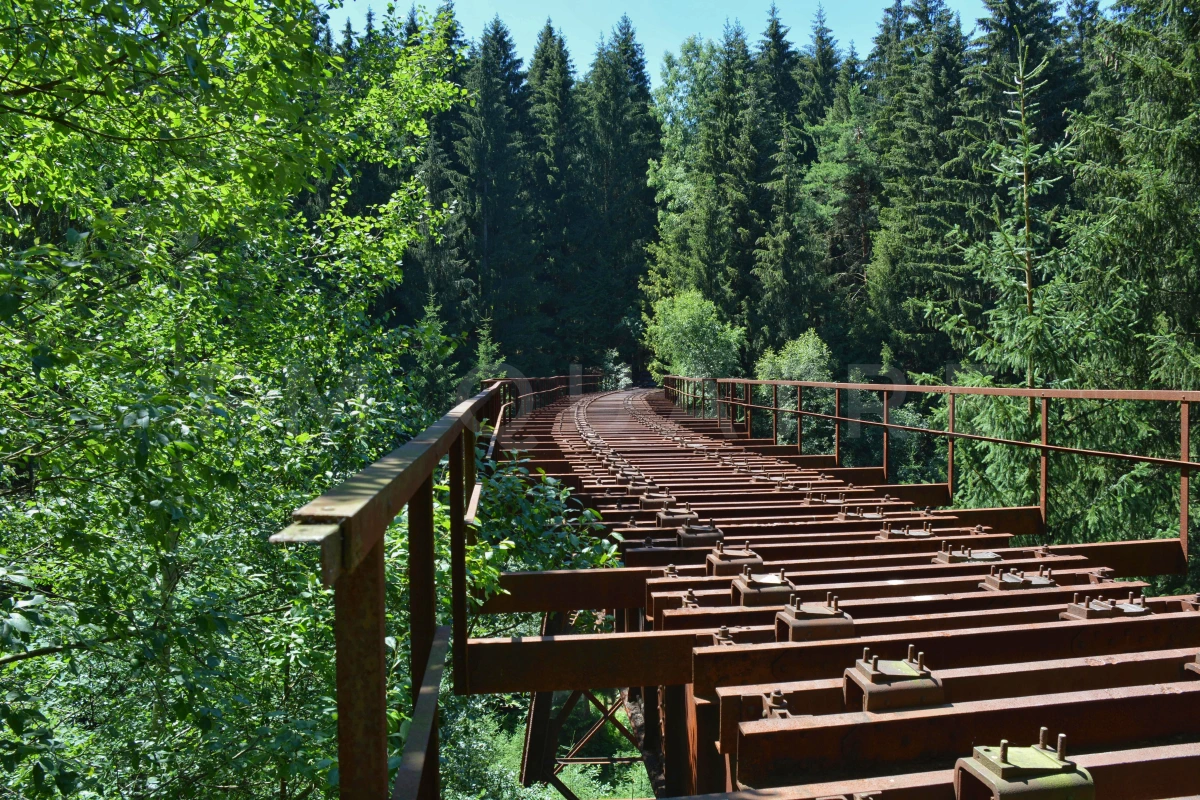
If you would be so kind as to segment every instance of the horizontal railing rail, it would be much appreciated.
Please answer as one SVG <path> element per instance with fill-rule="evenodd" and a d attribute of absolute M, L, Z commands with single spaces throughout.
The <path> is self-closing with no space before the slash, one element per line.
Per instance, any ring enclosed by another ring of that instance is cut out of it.
<path fill-rule="evenodd" d="M 707 415 L 707 406 L 712 402 L 719 425 L 726 412 L 733 424 L 736 411 L 740 410 L 747 438 L 751 437 L 754 410 L 772 413 L 772 441 L 777 445 L 779 414 L 791 414 L 797 421 L 797 452 L 803 454 L 803 418 L 810 417 L 834 422 L 834 464 L 842 466 L 841 424 L 849 423 L 882 429 L 882 468 L 885 482 L 888 478 L 889 435 L 891 431 L 917 432 L 947 439 L 947 490 L 953 498 L 955 440 L 977 441 L 1039 451 L 1039 510 L 1043 527 L 1046 523 L 1048 507 L 1049 455 L 1053 453 L 1104 458 L 1174 469 L 1180 471 L 1180 542 L 1186 559 L 1188 546 L 1190 470 L 1200 468 L 1200 463 L 1190 460 L 1190 403 L 1200 401 L 1200 392 L 1161 390 L 1083 390 L 1000 387 L 932 386 L 916 384 L 758 380 L 735 378 L 698 378 L 668 375 L 661 381 L 668 398 L 691 414 L 698 408 L 702 417 Z M 1179 404 L 1180 426 L 1180 455 L 1178 459 L 1050 444 L 1049 401 L 1056 400 L 1133 401 Z M 1039 403 L 1040 441 L 1034 442 L 968 433 L 955 429 L 956 398 L 967 396 L 1025 398 Z M 891 422 L 890 413 L 895 395 L 945 395 L 947 429 L 926 428 Z M 842 394 L 848 390 L 881 394 L 881 420 L 872 420 L 842 414 Z M 834 414 L 802 409 L 803 389 L 821 389 L 834 391 Z M 779 387 L 796 388 L 796 409 L 779 405 Z M 753 402 L 753 386 L 772 388 L 772 401 L 769 406 Z M 713 386 L 711 398 L 706 388 Z"/>
<path fill-rule="evenodd" d="M 390 797 L 394 800 L 428 800 L 440 796 L 437 734 L 438 692 L 447 651 L 451 653 L 455 692 L 467 691 L 467 607 L 466 564 L 467 526 L 475 520 L 484 484 L 476 478 L 476 435 L 491 424 L 490 456 L 503 424 L 570 395 L 599 389 L 599 374 L 576 375 L 495 380 L 411 440 L 292 513 L 293 523 L 269 539 L 273 543 L 319 546 L 322 581 L 333 588 L 338 749 L 339 795 L 344 800 L 378 800 L 389 795 L 384 535 L 392 522 L 407 507 L 410 656 L 413 716 Z M 452 625 L 439 627 L 436 620 L 434 478 L 443 458 L 448 458 Z"/>

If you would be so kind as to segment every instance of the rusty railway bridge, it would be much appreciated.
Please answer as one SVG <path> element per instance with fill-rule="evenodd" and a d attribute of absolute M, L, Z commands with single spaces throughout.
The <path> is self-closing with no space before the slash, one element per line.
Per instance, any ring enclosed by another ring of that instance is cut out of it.
<path fill-rule="evenodd" d="M 1200 796 L 1200 597 L 1146 595 L 1148 576 L 1186 573 L 1190 458 L 1189 409 L 1200 393 L 1153 391 L 1073 391 L 667 378 L 660 389 L 600 392 L 595 376 L 498 382 L 461 404 L 421 435 L 303 508 L 273 542 L 319 545 L 324 582 L 334 587 L 340 793 L 355 800 L 434 798 L 439 795 L 437 713 L 443 667 L 449 659 L 455 693 L 529 693 L 522 781 L 550 783 L 574 798 L 558 776 L 564 764 L 594 761 L 578 755 L 590 735 L 612 723 L 640 749 L 658 796 L 717 795 L 785 800 L 920 799 L 1158 800 Z M 469 601 L 464 557 L 481 492 L 476 458 L 515 451 L 574 490 L 620 538 L 620 568 L 504 574 L 500 593 L 477 605 Z M 1050 461 L 1059 454 L 1150 464 L 1179 474 L 1179 538 L 1122 537 L 1106 543 L 1053 545 L 1045 536 Z M 1179 411 L 1179 459 L 1063 447 L 1051 442 L 1048 407 L 1082 401 L 1158 403 Z M 414 712 L 400 767 L 388 778 L 383 537 L 390 524 L 407 505 Z M 1039 504 L 1012 508 L 954 508 L 955 442 L 975 439 L 1032 451 L 1040 467 Z M 1040 408 L 1041 437 L 1033 442 L 985 437 L 955 430 L 955 400 L 980 394 L 1024 398 Z M 888 437 L 906 428 L 945 439 L 945 482 L 907 485 L 889 482 Z M 450 626 L 436 624 L 434 474 L 448 457 L 453 614 Z M 542 636 L 476 640 L 468 637 L 468 614 L 542 613 Z M 888 409 L 900 391 L 946 404 L 944 431 L 892 423 Z M 882 432 L 882 466 L 844 466 L 843 427 L 873 425 Z M 595 706 L 599 718 L 579 743 L 558 742 L 563 718 L 578 702 Z M 849 392 L 880 395 L 881 418 L 872 422 L 842 413 Z M 805 453 L 805 421 L 816 419 L 832 430 L 833 453 Z M 580 611 L 605 612 L 614 622 L 607 633 L 574 632 L 572 621 Z M 802 396 L 833 392 L 833 413 L 805 410 Z M 781 424 L 794 442 L 780 445 Z M 624 705 L 631 726 L 615 719 Z"/>

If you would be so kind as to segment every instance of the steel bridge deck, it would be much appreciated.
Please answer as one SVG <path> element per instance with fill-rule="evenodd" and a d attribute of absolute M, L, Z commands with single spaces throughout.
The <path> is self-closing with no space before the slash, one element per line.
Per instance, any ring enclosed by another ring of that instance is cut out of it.
<path fill-rule="evenodd" d="M 661 795 L 721 794 L 799 800 L 870 798 L 1109 798 L 1159 800 L 1200 793 L 1200 603 L 1196 596 L 1145 597 L 1147 576 L 1182 572 L 1186 565 L 1176 539 L 1056 546 L 1043 544 L 1037 508 L 949 510 L 946 485 L 887 485 L 879 468 L 844 468 L 827 456 L 799 455 L 794 447 L 749 438 L 745 426 L 688 416 L 657 391 L 636 390 L 571 398 L 534 412 L 506 432 L 502 447 L 523 450 L 535 468 L 560 479 L 603 516 L 609 532 L 620 536 L 623 568 L 504 575 L 507 593 L 488 600 L 482 613 L 546 612 L 544 637 L 469 641 L 467 691 L 530 691 L 534 697 L 526 743 L 525 781 L 550 780 L 557 744 L 551 711 L 554 691 L 622 688 L 640 746 Z M 609 611 L 616 623 L 611 633 L 572 634 L 565 614 L 584 609 Z"/>

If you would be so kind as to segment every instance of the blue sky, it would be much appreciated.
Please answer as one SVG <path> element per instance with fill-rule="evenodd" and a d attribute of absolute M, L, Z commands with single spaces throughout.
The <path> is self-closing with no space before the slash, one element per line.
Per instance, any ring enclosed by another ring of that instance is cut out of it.
<path fill-rule="evenodd" d="M 624 12 L 633 20 L 639 41 L 644 45 L 652 79 L 657 84 L 664 51 L 677 51 L 683 39 L 695 33 L 707 38 L 719 38 L 726 20 L 739 19 L 754 43 L 763 29 L 770 0 L 759 0 L 753 4 L 705 0 L 643 0 L 639 3 L 575 0 L 455 0 L 456 14 L 468 38 L 478 38 L 485 24 L 497 13 L 510 29 L 521 57 L 528 63 L 537 35 L 548 16 L 565 36 L 576 68 L 580 73 L 587 69 L 601 35 L 607 34 Z M 890 0 L 827 0 L 824 4 L 828 24 L 843 49 L 853 40 L 861 56 L 869 50 L 884 8 Z M 818 0 L 775 0 L 783 22 L 792 28 L 791 39 L 798 46 L 806 45 Z M 329 13 L 334 31 L 340 30 L 348 16 L 356 31 L 361 31 L 368 6 L 380 14 L 387 8 L 387 0 L 345 0 L 344 6 Z M 983 11 L 983 0 L 948 0 L 947 4 L 961 14 L 965 30 L 970 30 Z M 394 0 L 398 9 L 407 10 L 412 0 Z M 426 0 L 422 5 L 435 10 L 439 0 Z"/>

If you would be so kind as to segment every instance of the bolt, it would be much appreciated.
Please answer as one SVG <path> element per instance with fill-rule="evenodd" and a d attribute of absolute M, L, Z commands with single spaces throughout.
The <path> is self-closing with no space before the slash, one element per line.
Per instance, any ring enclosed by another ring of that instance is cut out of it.
<path fill-rule="evenodd" d="M 879 658 L 877 655 L 873 655 L 871 661 L 871 671 L 878 671 L 878 664 Z"/>
<path fill-rule="evenodd" d="M 832 600 L 832 592 L 827 592 L 826 601 L 825 605 L 828 607 L 831 606 Z"/>
<path fill-rule="evenodd" d="M 1130 591 L 1128 594 L 1128 604 L 1133 604 L 1134 600 L 1134 592 Z"/>
<path fill-rule="evenodd" d="M 686 589 L 685 602 L 692 603 L 696 602 L 697 600 L 696 596 L 692 588 Z"/>
<path fill-rule="evenodd" d="M 1073 593 L 1073 598 L 1072 603 L 1077 605 L 1079 602 L 1079 594 L 1076 592 L 1077 593 Z"/>
<path fill-rule="evenodd" d="M 839 601 L 837 595 L 832 598 L 834 612 L 839 610 Z"/>
<path fill-rule="evenodd" d="M 918 652 L 917 658 L 917 662 L 918 670 L 923 671 L 925 668 L 925 654 L 922 652 Z"/>
<path fill-rule="evenodd" d="M 1007 763 L 1008 749 L 1009 744 L 1008 740 L 1002 739 L 1000 745 L 1000 749 L 999 758 L 1002 763 Z"/>
<path fill-rule="evenodd" d="M 870 660 L 870 652 L 869 647 L 864 647 L 862 661 L 866 662 Z"/>
<path fill-rule="evenodd" d="M 1044 749 L 1048 749 L 1048 728 L 1044 726 L 1040 728 L 1039 735 L 1039 746 Z"/>
<path fill-rule="evenodd" d="M 678 575 L 677 567 L 673 564 L 669 564 L 666 569 L 666 574 L 673 577 Z"/>
<path fill-rule="evenodd" d="M 1066 761 L 1066 734 L 1060 733 L 1057 739 L 1057 752 L 1056 754 L 1059 761 Z"/>
<path fill-rule="evenodd" d="M 910 663 L 914 661 L 915 651 L 915 644 L 910 644 L 908 645 L 906 661 L 910 662 Z"/>

